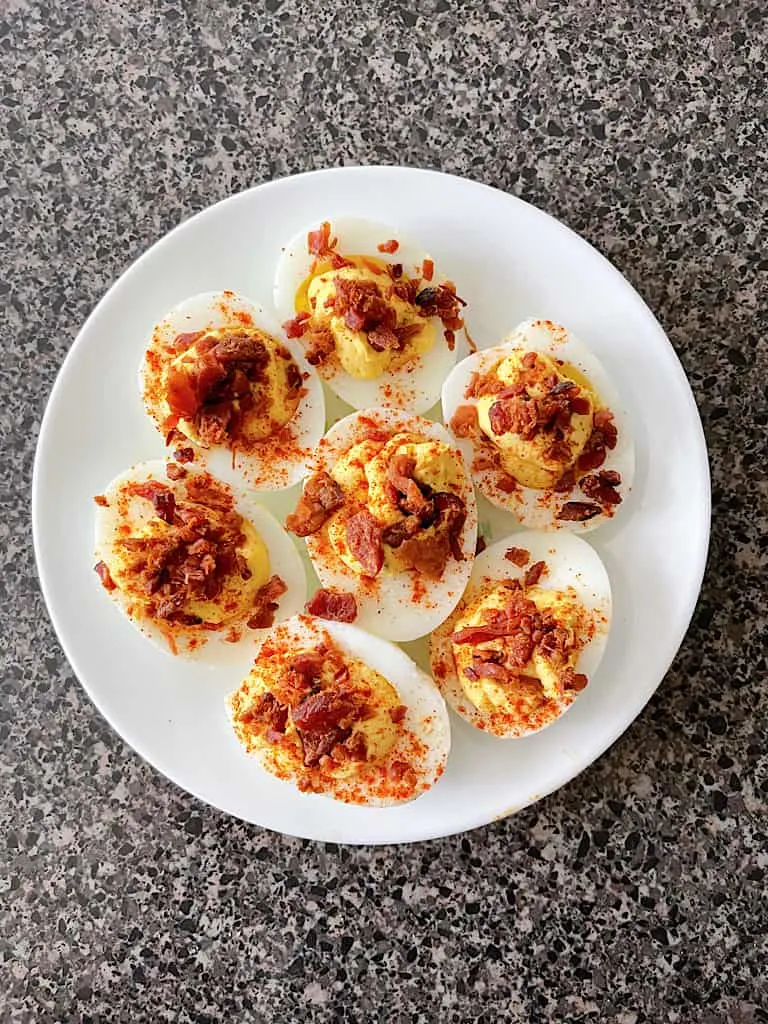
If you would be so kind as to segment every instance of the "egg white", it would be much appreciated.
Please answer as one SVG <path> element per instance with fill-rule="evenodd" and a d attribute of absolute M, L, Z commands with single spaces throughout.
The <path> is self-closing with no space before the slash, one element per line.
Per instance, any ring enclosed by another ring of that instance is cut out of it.
<path fill-rule="evenodd" d="M 351 414 L 338 422 L 329 430 L 317 449 L 314 471 L 330 471 L 341 456 L 366 436 L 366 420 L 390 432 L 411 431 L 448 444 L 461 460 L 465 473 L 466 485 L 461 495 L 468 513 L 459 541 L 465 560 L 458 562 L 452 558 L 447 563 L 442 579 L 435 581 L 419 577 L 425 592 L 419 597 L 414 597 L 414 572 L 391 574 L 381 572 L 374 582 L 362 584 L 359 577 L 324 545 L 318 543 L 317 534 L 306 537 L 308 553 L 322 585 L 353 592 L 357 598 L 358 614 L 356 622 L 360 627 L 386 639 L 396 641 L 414 640 L 430 632 L 450 613 L 460 598 L 472 569 L 477 533 L 477 512 L 473 488 L 464 458 L 446 429 L 440 424 L 393 410 L 369 409 Z"/>
<path fill-rule="evenodd" d="M 475 707 L 464 692 L 456 672 L 450 639 L 457 619 L 477 591 L 491 581 L 522 580 L 530 566 L 538 561 L 544 561 L 548 569 L 538 585 L 543 590 L 565 591 L 570 586 L 595 623 L 594 633 L 579 654 L 574 671 L 586 674 L 590 684 L 605 652 L 612 616 L 612 600 L 610 580 L 604 565 L 598 554 L 587 542 L 572 534 L 537 531 L 520 531 L 498 541 L 477 555 L 466 592 L 459 608 L 435 630 L 430 639 L 430 662 L 434 679 L 446 699 L 455 712 L 472 724 L 493 733 L 489 716 Z M 521 568 L 503 556 L 509 547 L 523 548 L 530 553 L 530 561 Z M 494 732 L 502 738 L 517 738 L 542 729 L 532 729 L 524 732 L 508 733 Z M 556 721 L 578 698 L 578 694 L 552 721 Z"/>
<path fill-rule="evenodd" d="M 295 440 L 289 453 L 272 445 L 269 438 L 247 452 L 237 452 L 233 459 L 232 451 L 222 446 L 206 447 L 191 441 L 196 453 L 196 461 L 217 477 L 235 485 L 245 485 L 263 490 L 280 490 L 291 486 L 304 478 L 311 451 L 325 430 L 325 402 L 322 384 L 316 370 L 307 362 L 301 344 L 286 337 L 258 303 L 240 294 L 225 291 L 196 294 L 176 305 L 155 325 L 148 343 L 148 351 L 160 351 L 180 334 L 219 328 L 253 326 L 269 334 L 289 351 L 305 378 L 303 387 L 307 390 L 288 425 Z M 139 369 L 140 389 L 146 410 L 160 431 L 168 409 L 149 392 L 160 390 L 150 384 L 153 378 L 145 353 Z"/>
<path fill-rule="evenodd" d="M 436 335 L 433 347 L 407 365 L 376 380 L 358 380 L 341 369 L 317 368 L 334 393 L 356 410 L 376 406 L 404 409 L 417 414 L 425 412 L 438 402 L 442 383 L 456 362 L 457 350 L 449 351 L 443 335 L 443 325 L 438 318 L 431 319 Z M 417 279 L 421 276 L 420 268 L 429 255 L 405 237 L 397 228 L 365 219 L 341 217 L 331 220 L 331 234 L 338 239 L 337 251 L 341 254 L 370 256 L 389 264 L 403 264 L 404 273 Z M 274 303 L 282 322 L 295 318 L 295 293 L 309 275 L 315 258 L 307 252 L 307 234 L 321 225 L 319 221 L 300 231 L 283 249 L 277 265 L 274 287 Z M 378 252 L 377 245 L 394 238 L 401 244 L 394 254 Z M 439 276 L 439 267 L 435 262 L 435 279 L 429 284 L 436 285 L 444 281 Z"/>
<path fill-rule="evenodd" d="M 276 623 L 296 614 L 304 607 L 307 592 L 306 573 L 299 553 L 293 541 L 275 518 L 258 504 L 253 494 L 230 487 L 234 500 L 234 509 L 252 525 L 261 538 L 268 552 L 270 563 L 270 575 L 277 574 L 287 585 L 287 592 L 279 598 L 279 606 L 275 616 Z M 109 565 L 120 519 L 112 502 L 125 484 L 156 480 L 179 492 L 183 480 L 175 482 L 167 479 L 165 460 L 154 460 L 135 465 L 113 479 L 103 493 L 109 503 L 107 507 L 96 505 L 94 558 Z M 266 631 L 249 629 L 243 625 L 243 633 L 239 641 L 230 644 L 222 638 L 226 630 L 200 633 L 205 639 L 200 645 L 190 649 L 182 642 L 178 643 L 179 656 L 216 665 L 242 661 L 243 652 L 252 652 L 258 640 Z M 171 654 L 166 637 L 159 627 L 147 619 L 136 619 L 129 612 L 130 603 L 118 588 L 107 594 L 94 573 L 94 582 L 105 595 L 111 597 L 122 612 L 143 635 L 161 647 L 166 654 Z M 152 517 L 151 506 L 147 503 L 146 520 Z M 188 475 L 200 472 L 188 466 Z"/>
<path fill-rule="evenodd" d="M 622 478 L 618 489 L 624 502 L 615 509 L 614 516 L 620 514 L 630 492 L 635 472 L 634 442 L 630 418 L 610 378 L 599 359 L 593 355 L 581 340 L 565 328 L 548 321 L 530 319 L 522 323 L 498 345 L 472 354 L 460 362 L 446 379 L 442 389 L 442 408 L 444 423 L 449 424 L 458 407 L 477 404 L 477 398 L 465 398 L 465 391 L 474 373 L 485 374 L 497 362 L 515 350 L 537 352 L 572 364 L 583 373 L 593 387 L 601 404 L 611 410 L 618 433 L 616 449 L 607 451 L 606 460 L 599 470 L 617 470 Z M 513 514 L 522 525 L 535 529 L 566 530 L 585 534 L 613 518 L 603 513 L 583 522 L 557 520 L 556 515 L 565 502 L 571 500 L 587 500 L 576 487 L 572 492 L 560 494 L 520 486 L 510 495 L 497 487 L 497 474 L 492 468 L 473 471 L 475 484 L 483 495 L 496 506 Z M 455 438 L 471 467 L 477 449 L 472 439 Z"/>
<path fill-rule="evenodd" d="M 407 708 L 403 723 L 404 732 L 413 734 L 427 747 L 423 756 L 414 764 L 405 736 L 386 757 L 388 761 L 406 760 L 416 773 L 418 780 L 418 790 L 410 799 L 418 798 L 436 783 L 444 771 L 451 744 L 450 722 L 445 702 L 431 679 L 399 647 L 352 624 L 328 621 L 305 615 L 298 615 L 275 626 L 259 639 L 258 647 L 268 641 L 270 645 L 291 652 L 320 645 L 327 633 L 344 654 L 359 660 L 384 677 L 398 694 L 400 702 Z M 311 799 L 316 795 L 345 800 L 352 796 L 361 786 L 353 777 L 349 780 L 338 779 L 334 783 L 335 794 L 320 794 L 304 795 L 302 799 Z M 391 806 L 402 801 L 371 796 L 365 806 Z M 263 766 L 269 752 L 259 750 L 252 754 Z M 232 694 L 226 702 L 231 717 Z"/>

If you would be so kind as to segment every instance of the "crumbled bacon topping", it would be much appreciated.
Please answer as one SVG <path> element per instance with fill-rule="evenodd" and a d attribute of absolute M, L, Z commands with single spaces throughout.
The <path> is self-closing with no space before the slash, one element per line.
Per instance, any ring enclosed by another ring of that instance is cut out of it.
<path fill-rule="evenodd" d="M 229 446 L 238 440 L 244 419 L 249 412 L 259 412 L 266 399 L 263 389 L 267 381 L 267 369 L 270 357 L 265 343 L 253 334 L 234 330 L 220 338 L 204 338 L 196 343 L 195 360 L 190 365 L 170 366 L 166 383 L 166 399 L 170 412 L 170 423 L 174 428 L 181 419 L 193 423 L 197 433 L 204 444 Z"/>
<path fill-rule="evenodd" d="M 112 578 L 108 567 L 104 561 L 100 561 L 95 564 L 94 569 L 98 576 L 103 587 L 108 591 L 112 591 L 117 587 Z"/>
<path fill-rule="evenodd" d="M 309 614 L 332 621 L 353 622 L 357 616 L 357 603 L 354 594 L 331 588 L 319 588 L 305 605 L 305 609 Z"/>
<path fill-rule="evenodd" d="M 610 470 L 600 470 L 595 474 L 589 474 L 583 477 L 579 482 L 581 489 L 587 497 L 604 505 L 612 506 L 621 503 L 622 499 L 616 488 L 621 483 L 621 478 L 618 472 Z"/>
<path fill-rule="evenodd" d="M 341 508 L 344 502 L 344 495 L 340 486 L 327 472 L 322 471 L 313 475 L 307 480 L 302 494 L 293 513 L 289 514 L 285 521 L 286 528 L 297 536 L 304 537 L 317 532 L 333 514 Z"/>
<path fill-rule="evenodd" d="M 593 518 L 602 512 L 601 506 L 592 502 L 570 501 L 563 505 L 556 518 L 563 521 L 582 522 Z"/>
<path fill-rule="evenodd" d="M 548 451 L 549 458 L 568 462 L 571 454 L 570 447 L 566 441 L 566 432 L 570 427 L 572 414 L 588 414 L 590 407 L 588 401 L 580 395 L 580 389 L 572 381 L 563 381 L 552 387 L 546 396 L 539 398 L 531 397 L 522 382 L 499 392 L 497 401 L 489 407 L 489 420 L 493 433 L 498 436 L 507 433 L 515 433 L 527 442 L 539 434 L 551 435 L 553 440 Z"/>
<path fill-rule="evenodd" d="M 566 664 L 575 646 L 570 631 L 561 626 L 549 610 L 539 611 L 520 586 L 516 584 L 508 587 L 508 598 L 503 608 L 490 610 L 485 613 L 485 621 L 478 625 L 465 627 L 453 633 L 450 639 L 453 645 L 473 647 L 471 665 L 463 670 L 470 681 L 488 677 L 503 683 L 510 683 L 520 676 L 537 648 L 555 665 L 560 666 L 560 692 L 567 686 L 574 688 L 575 672 Z"/>
<path fill-rule="evenodd" d="M 274 623 L 276 613 L 279 607 L 279 598 L 287 592 L 287 584 L 277 575 L 272 575 L 265 584 L 258 589 L 254 596 L 254 602 L 251 614 L 247 622 L 248 627 L 252 629 L 263 629 L 271 627 Z"/>
<path fill-rule="evenodd" d="M 181 465 L 176 462 L 171 461 L 166 464 L 166 475 L 168 479 L 175 482 L 187 476 L 187 470 Z"/>
<path fill-rule="evenodd" d="M 367 509 L 362 509 L 347 517 L 345 525 L 346 539 L 350 551 L 362 567 L 365 575 L 375 578 L 382 569 L 384 558 L 382 542 L 383 528 L 380 524 Z"/>
<path fill-rule="evenodd" d="M 282 326 L 288 338 L 293 339 L 302 337 L 307 329 L 310 316 L 309 312 L 300 312 L 294 318 L 284 322 Z"/>
<path fill-rule="evenodd" d="M 461 438 L 472 438 L 478 435 L 478 415 L 476 406 L 472 405 L 462 405 L 457 408 L 449 424 L 450 428 L 456 437 Z"/>
<path fill-rule="evenodd" d="M 531 587 L 536 585 L 547 570 L 546 562 L 542 561 L 537 561 L 530 566 L 526 572 L 523 582 L 525 587 Z"/>
<path fill-rule="evenodd" d="M 607 451 L 614 449 L 618 441 L 618 432 L 613 421 L 614 417 L 611 411 L 606 409 L 601 409 L 596 411 L 593 417 L 593 429 L 584 449 L 577 461 L 577 465 L 580 472 L 584 473 L 592 471 L 603 465 L 607 456 Z"/>
<path fill-rule="evenodd" d="M 417 292 L 412 301 L 419 309 L 421 315 L 426 318 L 437 317 L 443 324 L 445 339 L 449 349 L 453 350 L 455 346 L 455 332 L 465 326 L 460 310 L 467 304 L 461 297 L 457 295 L 455 285 L 451 282 L 445 282 L 439 285 L 427 287 Z"/>
<path fill-rule="evenodd" d="M 147 610 L 150 615 L 174 625 L 218 628 L 217 624 L 207 623 L 198 616 L 184 611 L 190 601 L 212 601 L 219 597 L 227 580 L 233 576 L 247 581 L 252 573 L 238 549 L 244 541 L 241 516 L 232 510 L 232 497 L 206 474 L 187 479 L 180 499 L 166 484 L 154 480 L 128 485 L 125 493 L 150 501 L 155 515 L 168 525 L 168 530 L 160 535 L 124 538 L 118 542 L 131 558 L 131 570 L 137 581 L 137 589 L 147 595 Z"/>
<path fill-rule="evenodd" d="M 393 238 L 377 245 L 378 251 L 382 253 L 393 254 L 399 249 L 399 242 Z"/>
<path fill-rule="evenodd" d="M 530 552 L 526 549 L 513 546 L 505 550 L 504 558 L 519 567 L 525 566 L 530 560 Z"/>
<path fill-rule="evenodd" d="M 307 249 L 309 254 L 315 256 L 318 261 L 328 261 L 335 270 L 350 264 L 347 260 L 336 251 L 337 239 L 331 235 L 331 224 L 324 220 L 319 229 L 309 232 L 307 238 Z"/>

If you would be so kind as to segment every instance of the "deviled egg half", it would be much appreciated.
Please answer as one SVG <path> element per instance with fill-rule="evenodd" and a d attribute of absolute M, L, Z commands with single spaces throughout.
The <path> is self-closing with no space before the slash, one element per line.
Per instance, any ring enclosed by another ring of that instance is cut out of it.
<path fill-rule="evenodd" d="M 442 424 L 390 410 L 371 409 L 349 415 L 333 426 L 318 446 L 315 465 L 295 509 L 286 519 L 286 529 L 306 539 L 309 556 L 323 586 L 355 596 L 358 625 L 389 640 L 408 641 L 429 633 L 449 614 L 460 598 L 472 569 L 477 533 L 477 515 L 473 488 L 463 456 Z"/>
<path fill-rule="evenodd" d="M 296 785 L 302 792 L 322 794 L 344 802 L 372 806 L 384 806 L 410 801 L 426 792 L 443 774 L 450 746 L 450 728 L 444 700 L 430 679 L 397 647 L 350 624 L 323 621 L 302 614 L 276 626 L 262 641 L 250 674 L 227 703 L 235 734 L 246 750 L 271 774 Z"/>
<path fill-rule="evenodd" d="M 587 685 L 602 659 L 609 631 L 612 611 L 610 583 L 602 561 L 588 543 L 570 533 L 519 532 L 490 546 L 477 557 L 465 595 L 451 616 L 434 631 L 429 645 L 433 677 L 453 710 L 478 728 L 498 737 L 519 737 L 539 730 L 561 717 Z"/>
<path fill-rule="evenodd" d="M 513 513 L 522 525 L 540 529 L 591 530 L 612 517 L 630 489 L 634 474 L 634 445 L 629 419 L 602 364 L 572 332 L 547 320 L 529 320 L 519 325 L 502 344 L 470 355 L 455 367 L 442 388 L 443 416 L 472 468 L 473 477 L 481 493 L 498 507 Z"/>
<path fill-rule="evenodd" d="M 441 385 L 456 361 L 456 333 L 463 327 L 462 302 L 453 283 L 441 278 L 431 257 L 390 226 L 363 219 L 339 218 L 304 229 L 284 247 L 276 270 L 274 302 L 289 336 L 300 339 L 307 357 L 335 393 L 356 410 L 372 406 L 400 408 L 417 413 L 425 412 L 439 400 Z"/>
<path fill-rule="evenodd" d="M 145 408 L 178 460 L 199 462 L 223 479 L 265 490 L 281 490 L 298 482 L 305 474 L 310 452 L 325 430 L 325 407 L 322 383 L 295 340 L 285 339 L 258 304 L 232 291 L 200 293 L 172 308 L 155 327 L 140 369 L 140 384 Z"/>
<path fill-rule="evenodd" d="M 175 655 L 195 656 L 207 645 L 254 645 L 254 635 L 302 609 L 306 596 L 306 576 L 298 550 L 278 522 L 248 494 L 237 493 L 202 470 L 162 460 L 138 464 L 112 481 L 103 493 L 96 496 L 95 570 L 106 592 L 142 633 Z"/>

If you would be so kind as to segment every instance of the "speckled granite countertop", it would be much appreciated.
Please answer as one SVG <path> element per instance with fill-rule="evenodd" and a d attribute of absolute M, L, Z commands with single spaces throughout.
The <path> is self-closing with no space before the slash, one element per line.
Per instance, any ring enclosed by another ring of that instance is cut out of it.
<path fill-rule="evenodd" d="M 338 0 L 217 4 L 4 0 L 0 28 L 3 133 L 0 143 L 3 356 L 0 405 L 2 744 L 0 951 L 0 1019 L 11 1021 L 583 1021 L 748 1024 L 768 1020 L 765 974 L 766 758 L 766 493 L 749 481 L 766 464 L 766 177 L 764 113 L 767 36 L 757 0 L 726 4 L 580 0 L 568 3 L 433 0 L 347 5 Z M 400 162 L 455 171 L 510 190 L 561 218 L 605 252 L 637 287 L 664 324 L 691 378 L 710 446 L 714 489 L 713 540 L 704 592 L 683 650 L 647 710 L 607 755 L 565 789 L 515 817 L 465 836 L 408 848 L 343 849 L 274 836 L 203 807 L 143 764 L 103 722 L 80 689 L 58 647 L 36 585 L 27 500 L 36 433 L 49 389 L 79 324 L 113 279 L 156 238 L 189 214 L 242 187 L 302 169 L 353 162 Z"/>

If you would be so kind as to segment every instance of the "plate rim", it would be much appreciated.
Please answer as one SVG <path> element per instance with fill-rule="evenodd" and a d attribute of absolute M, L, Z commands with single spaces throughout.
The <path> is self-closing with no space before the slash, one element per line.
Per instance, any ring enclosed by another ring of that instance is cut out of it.
<path fill-rule="evenodd" d="M 113 280 L 80 326 L 58 369 L 45 403 L 36 441 L 31 484 L 31 512 L 33 549 L 38 580 L 48 616 L 61 648 L 79 684 L 102 717 L 125 745 L 175 787 L 223 814 L 274 833 L 315 841 L 359 846 L 406 845 L 461 834 L 510 817 L 561 788 L 592 766 L 634 723 L 661 686 L 687 634 L 700 596 L 708 559 L 711 536 L 712 499 L 709 457 L 701 416 L 680 358 L 655 314 L 638 291 L 606 255 L 561 220 L 524 199 L 502 189 L 468 177 L 416 166 L 381 164 L 350 164 L 283 175 L 235 192 L 187 216 L 147 247 Z M 137 271 L 138 263 L 223 205 L 243 202 L 253 193 L 267 191 L 289 180 L 383 174 L 414 175 L 450 180 L 503 197 L 514 206 L 519 203 L 537 216 L 545 218 L 602 263 L 617 285 L 651 326 L 665 347 L 683 391 L 697 447 L 691 454 L 706 500 L 698 509 L 701 540 L 690 576 L 692 585 L 672 651 L 657 682 L 627 718 L 615 719 L 607 735 L 591 748 L 586 760 L 565 768 L 529 798 L 489 819 L 487 813 L 468 815 L 462 827 L 428 827 L 418 838 L 400 839 L 380 830 L 375 839 L 328 838 L 299 831 L 287 832 L 243 818 L 180 783 L 118 728 L 78 669 L 78 661 L 63 636 L 52 605 L 41 552 L 40 494 L 43 456 L 58 395 L 65 386 L 76 349 L 114 290 Z"/>

